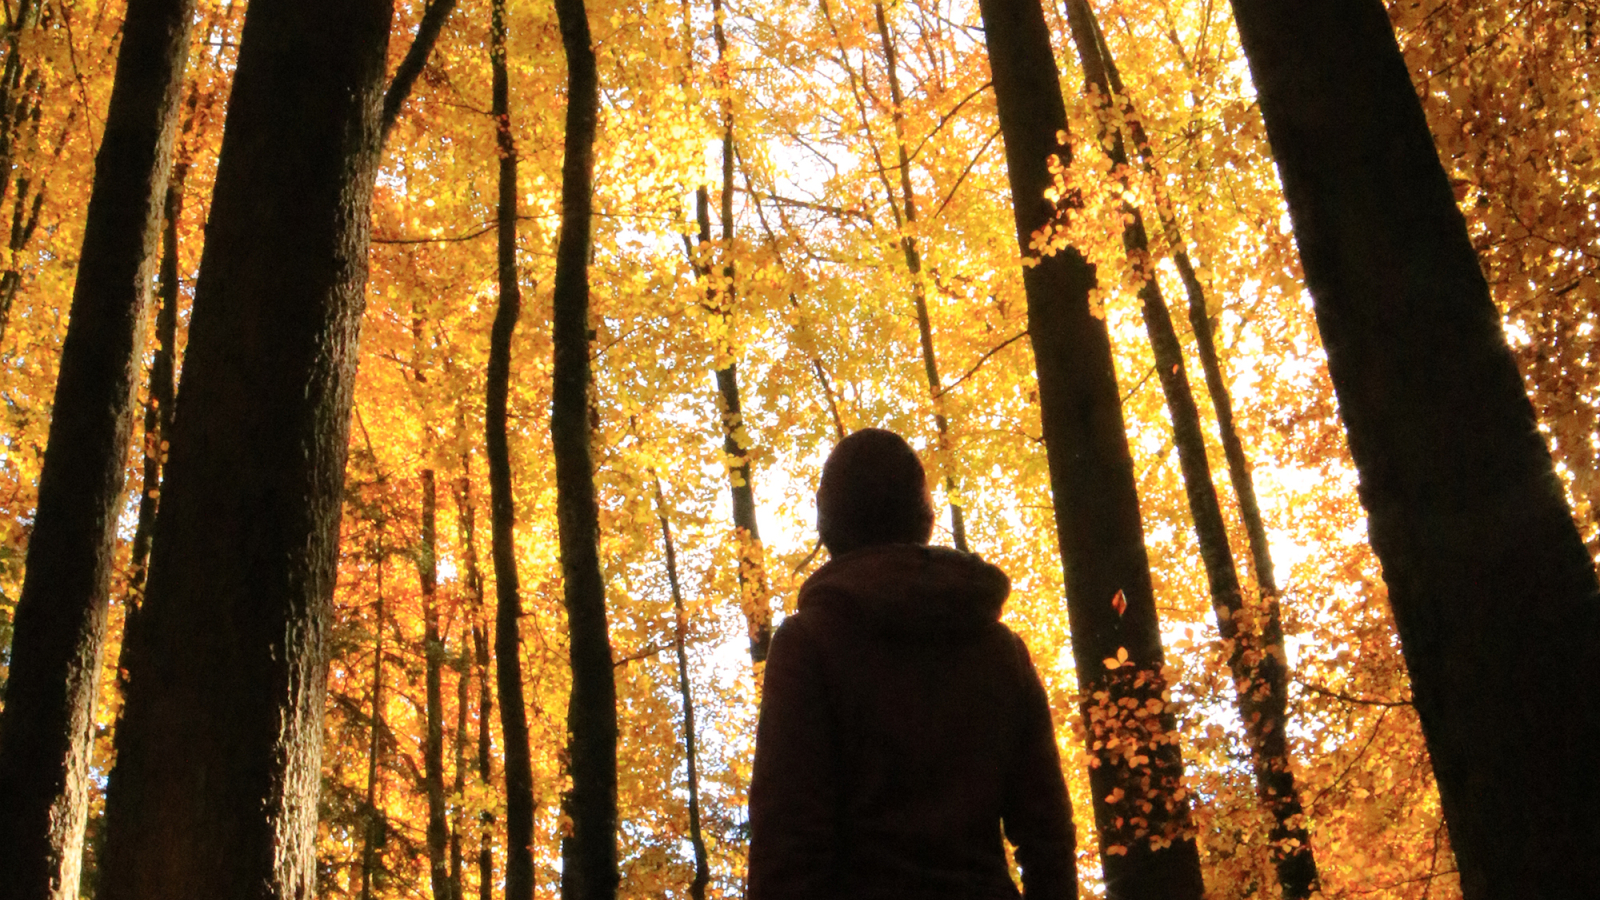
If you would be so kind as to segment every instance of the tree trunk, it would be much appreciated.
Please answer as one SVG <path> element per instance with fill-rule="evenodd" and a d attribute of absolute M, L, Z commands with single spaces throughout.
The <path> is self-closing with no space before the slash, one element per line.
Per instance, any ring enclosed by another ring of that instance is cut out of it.
<path fill-rule="evenodd" d="M 1126 440 L 1109 339 L 1104 322 L 1093 315 L 1088 297 L 1095 284 L 1094 268 L 1071 246 L 1023 268 L 1030 332 L 1037 364 L 1040 408 L 1065 578 L 1068 612 L 1091 757 L 1090 782 L 1109 899 L 1196 900 L 1204 893 L 1187 798 L 1181 787 L 1182 763 L 1173 716 L 1163 706 L 1162 650 L 1130 454 Z M 1050 223 L 1056 211 L 1043 195 L 1052 184 L 1048 157 L 1069 152 L 1055 137 L 1068 126 L 1043 11 L 1037 0 L 981 0 L 982 12 L 1012 191 L 1019 245 L 1030 258 L 1033 235 Z M 1119 747 L 1133 741 L 1138 752 L 1126 754 L 1104 746 L 1114 736 Z"/>
<path fill-rule="evenodd" d="M 429 0 L 411 45 L 392 77 L 383 97 L 381 120 L 382 140 L 386 142 L 417 79 L 422 73 L 445 23 L 458 0 Z"/>
<path fill-rule="evenodd" d="M 1181 347 L 1162 293 L 1139 207 L 1122 202 L 1124 248 L 1135 278 L 1156 368 L 1172 422 L 1173 436 L 1220 634 L 1229 648 L 1229 665 L 1240 715 L 1248 738 L 1258 795 L 1274 820 L 1271 851 L 1284 898 L 1303 900 L 1318 889 L 1317 869 L 1289 759 L 1286 733 L 1287 673 L 1275 598 L 1268 598 L 1265 610 L 1245 603 L 1220 504 L 1213 482 L 1199 413 L 1186 374 Z M 1089 89 L 1104 103 L 1113 103 L 1113 88 L 1108 73 L 1108 55 L 1087 0 L 1066 0 L 1067 14 Z M 1109 116 L 1100 141 L 1113 165 L 1112 174 L 1125 198 L 1132 187 L 1132 175 L 1122 135 Z"/>
<path fill-rule="evenodd" d="M 453 759 L 453 775 L 452 794 L 454 804 L 450 812 L 450 831 L 449 835 L 451 896 L 457 900 L 464 899 L 464 874 L 463 822 L 461 804 L 465 789 L 467 716 L 471 680 L 465 651 L 457 659 L 456 700 L 457 706 L 455 731 L 452 737 Z"/>
<path fill-rule="evenodd" d="M 192 0 L 133 0 L 128 10 L 88 211 L 69 323 L 64 343 L 23 586 L 16 610 L 4 707 L 0 709 L 0 872 L 0 898 L 74 898 L 77 893 L 87 806 L 96 694 L 107 620 L 107 599 L 137 375 L 144 346 L 144 317 L 168 178 L 193 5 Z M 19 59 L 13 43 L 7 66 Z"/>
<path fill-rule="evenodd" d="M 143 422 L 144 448 L 138 517 L 130 551 L 130 571 L 125 608 L 124 631 L 129 628 L 143 592 L 151 539 L 158 502 L 162 466 L 165 454 L 163 444 L 171 432 L 175 394 L 175 352 L 179 299 L 178 229 L 188 168 L 186 160 L 174 165 L 167 185 L 164 206 L 161 253 L 157 277 L 156 348 L 149 371 L 148 398 Z"/>
<path fill-rule="evenodd" d="M 473 601 L 471 633 L 473 645 L 473 666 L 478 685 L 476 768 L 478 777 L 486 786 L 491 783 L 491 732 L 492 698 L 489 679 L 490 656 L 484 620 L 484 593 L 475 541 L 475 507 L 471 491 L 470 454 L 462 453 L 462 474 L 456 496 L 464 581 Z M 492 900 L 493 874 L 493 814 L 485 809 L 479 816 L 480 836 L 478 858 L 480 900 Z"/>
<path fill-rule="evenodd" d="M 668 577 L 674 608 L 674 643 L 683 713 L 689 828 L 689 836 L 695 859 L 695 874 L 688 890 L 694 900 L 705 900 L 705 890 L 709 880 L 709 864 L 701 823 L 694 705 L 690 682 L 686 649 L 687 618 L 678 575 L 676 553 L 663 493 L 658 477 L 654 485 Z"/>
<path fill-rule="evenodd" d="M 421 475 L 422 496 L 421 511 L 421 541 L 416 553 L 423 609 L 426 707 L 425 711 L 424 776 L 428 810 L 426 834 L 431 887 L 435 900 L 453 900 L 447 859 L 449 830 L 444 791 L 442 683 L 442 671 L 445 649 L 438 629 L 436 493 L 435 472 L 431 469 L 423 469 Z"/>
<path fill-rule="evenodd" d="M 884 53 L 887 78 L 891 94 L 891 110 L 898 164 L 901 207 L 894 206 L 892 189 L 888 189 L 891 209 L 903 233 L 900 242 L 908 272 L 912 280 L 913 298 L 925 375 L 935 419 L 937 467 L 943 470 L 951 521 L 953 546 L 963 552 L 968 552 L 963 511 L 958 501 L 959 496 L 954 471 L 948 420 L 944 410 L 943 388 L 938 368 L 926 298 L 926 284 L 922 272 L 921 258 L 915 235 L 911 233 L 917 220 L 917 210 L 911 177 L 910 162 L 904 134 L 904 101 L 899 80 L 897 53 L 881 0 L 874 3 L 875 18 Z M 880 176 L 887 178 L 880 166 Z"/>
<path fill-rule="evenodd" d="M 504 752 L 507 818 L 506 900 L 532 900 L 534 873 L 532 855 L 534 809 L 532 763 L 520 657 L 520 591 L 514 547 L 515 514 L 507 426 L 511 342 L 521 308 L 517 264 L 517 156 L 509 115 L 509 86 L 506 58 L 505 0 L 494 0 L 491 12 L 491 59 L 498 156 L 497 264 L 499 297 L 488 359 L 485 421 L 490 487 L 493 565 L 496 579 L 497 607 L 494 644 Z"/>
<path fill-rule="evenodd" d="M 1564 496 L 1382 3 L 1288 3 L 1235 0 L 1233 6 L 1284 188 L 1368 516 L 1370 539 L 1381 562 L 1466 898 L 1588 896 L 1600 880 L 1600 820 L 1592 808 L 1600 786 L 1594 755 L 1600 731 L 1600 588 Z"/>
<path fill-rule="evenodd" d="M 1180 233 L 1174 210 L 1155 176 L 1155 150 L 1131 104 L 1092 10 L 1089 16 L 1099 46 L 1110 93 L 1122 107 L 1130 138 L 1138 150 L 1142 168 L 1151 178 L 1157 194 L 1157 208 L 1167 243 L 1187 296 L 1189 317 L 1208 392 L 1213 404 L 1230 478 L 1245 526 L 1257 588 L 1267 609 L 1266 635 L 1280 632 L 1277 585 L 1268 541 L 1253 482 L 1250 465 L 1236 427 L 1230 394 L 1222 369 L 1215 342 L 1213 322 L 1205 292 Z"/>
<path fill-rule="evenodd" d="M 765 661 L 771 637 L 771 594 L 757 519 L 749 447 L 751 438 L 744 424 L 737 366 L 732 340 L 719 338 L 714 351 L 714 374 L 718 390 L 718 408 L 738 553 L 738 572 L 742 608 L 747 619 L 752 663 Z M 721 0 L 712 0 L 713 34 L 718 60 L 714 73 L 721 126 L 721 184 L 719 209 L 722 225 L 722 265 L 719 277 L 713 278 L 710 262 L 699 254 L 709 252 L 712 236 L 708 190 L 703 186 L 696 190 L 696 214 L 699 231 L 699 250 L 689 247 L 689 254 L 698 275 L 706 285 L 706 308 L 725 322 L 732 318 L 736 295 L 733 250 L 735 230 L 733 210 L 735 152 L 731 87 L 727 71 L 727 40 L 722 25 L 724 14 Z M 693 46 L 688 41 L 686 5 L 686 53 L 692 57 Z"/>
<path fill-rule="evenodd" d="M 197 288 L 141 627 L 129 654 L 127 703 L 116 737 L 117 762 L 110 779 L 102 889 L 105 900 L 309 897 L 313 888 L 327 633 L 336 568 L 341 493 L 365 279 L 371 201 L 379 150 L 378 111 L 391 10 L 386 0 L 358 0 L 332 5 L 294 0 L 255 0 L 246 15 Z"/>
<path fill-rule="evenodd" d="M 387 824 L 378 802 L 379 772 L 381 757 L 381 735 L 384 721 L 383 690 L 384 614 L 383 566 L 386 556 L 380 527 L 377 551 L 377 589 L 374 632 L 375 639 L 365 802 L 363 813 L 364 826 L 362 850 L 361 900 L 372 900 L 373 877 L 377 869 L 377 854 Z"/>
<path fill-rule="evenodd" d="M 553 357 L 551 431 L 556 472 L 559 543 L 569 627 L 572 687 L 568 710 L 568 755 L 572 786 L 564 804 L 573 829 L 562 845 L 562 900 L 612 900 L 617 889 L 617 720 L 612 657 L 598 547 L 598 515 L 590 449 L 588 392 L 591 384 L 588 263 L 590 257 L 594 154 L 599 99 L 597 71 L 584 0 L 556 0 L 555 5 L 569 74 L 562 179 L 562 211 L 553 292 Z"/>

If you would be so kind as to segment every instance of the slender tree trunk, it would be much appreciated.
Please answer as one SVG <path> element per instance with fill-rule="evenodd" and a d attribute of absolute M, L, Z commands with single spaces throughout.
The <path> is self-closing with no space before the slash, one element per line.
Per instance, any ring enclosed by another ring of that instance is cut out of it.
<path fill-rule="evenodd" d="M 1368 516 L 1371 542 L 1380 559 L 1466 898 L 1590 896 L 1600 879 L 1600 820 L 1592 809 L 1600 787 L 1594 756 L 1600 729 L 1600 586 L 1571 514 L 1385 11 L 1379 1 L 1288 3 L 1234 0 L 1233 6 L 1285 192 Z"/>
<path fill-rule="evenodd" d="M 384 614 L 383 568 L 386 555 L 380 530 L 377 557 L 377 590 L 375 616 L 375 640 L 365 803 L 363 811 L 364 826 L 362 852 L 361 900 L 372 900 L 373 875 L 377 869 L 377 852 L 387 825 L 378 801 L 379 782 L 378 775 L 381 759 L 381 736 L 384 719 L 383 692 Z"/>
<path fill-rule="evenodd" d="M 333 5 L 295 0 L 255 0 L 246 15 L 200 270 L 141 627 L 129 654 L 127 703 L 116 737 L 117 763 L 110 780 L 101 891 L 106 900 L 309 897 L 315 881 L 315 840 L 328 628 L 335 577 L 341 493 L 365 279 L 371 203 L 379 150 L 379 107 L 391 9 L 386 0 L 355 0 Z"/>
<path fill-rule="evenodd" d="M 421 75 L 445 23 L 458 0 L 429 0 L 411 45 L 391 79 L 383 98 L 381 117 L 382 141 L 386 142 L 417 79 Z"/>
<path fill-rule="evenodd" d="M 532 853 L 534 809 L 532 764 L 520 656 L 520 591 L 514 547 L 515 513 L 507 428 L 511 342 L 521 308 L 517 264 L 517 154 L 510 123 L 504 0 L 493 0 L 491 16 L 491 60 L 498 157 L 497 265 L 499 300 L 492 331 L 487 373 L 486 440 L 490 485 L 493 565 L 496 579 L 497 607 L 494 644 L 504 752 L 507 818 L 506 900 L 532 900 L 534 875 Z"/>
<path fill-rule="evenodd" d="M 143 422 L 144 444 L 141 488 L 137 523 L 132 541 L 126 619 L 134 618 L 143 591 L 151 539 L 158 502 L 165 442 L 171 431 L 175 391 L 175 352 L 180 280 L 178 254 L 178 228 L 182 210 L 184 184 L 189 164 L 180 162 L 174 165 L 166 190 L 161 253 L 157 279 L 156 346 L 149 372 L 148 400 Z M 124 630 L 130 626 L 125 619 Z"/>
<path fill-rule="evenodd" d="M 490 656 L 485 626 L 484 593 L 475 541 L 475 506 L 471 494 L 470 454 L 462 453 L 462 474 L 456 495 L 464 580 L 473 600 L 471 632 L 473 647 L 473 666 L 478 686 L 476 769 L 478 777 L 485 786 L 491 783 L 491 719 L 493 707 L 489 676 Z M 486 810 L 479 815 L 479 846 L 478 859 L 480 900 L 492 900 L 493 874 L 493 814 Z"/>
<path fill-rule="evenodd" d="M 881 1 L 874 3 L 876 22 L 883 48 L 892 104 L 891 109 L 898 165 L 901 206 L 896 208 L 891 200 L 891 208 L 902 231 L 901 246 L 913 287 L 913 298 L 925 375 L 934 412 L 938 465 L 943 472 L 952 525 L 952 541 L 955 548 L 963 552 L 968 551 L 963 511 L 958 501 L 959 494 L 955 477 L 948 419 L 944 411 L 943 389 L 938 368 L 926 298 L 926 283 L 922 273 L 921 256 L 913 230 L 917 221 L 917 210 L 910 172 L 910 161 L 904 133 L 904 100 L 899 80 L 897 51 Z"/>
<path fill-rule="evenodd" d="M 452 796 L 455 800 L 450 812 L 450 832 L 449 836 L 451 896 L 460 900 L 464 898 L 464 875 L 463 822 L 461 804 L 465 788 L 467 720 L 470 696 L 470 670 L 464 650 L 457 659 L 456 700 L 457 705 L 456 726 L 452 737 L 453 757 L 453 773 Z"/>
<path fill-rule="evenodd" d="M 812 370 L 829 411 L 830 419 L 834 427 L 836 440 L 842 440 L 848 433 L 841 414 L 830 379 L 821 360 L 814 351 L 807 351 Z M 763 211 L 759 192 L 755 188 L 747 164 L 744 169 L 748 195 L 752 198 L 752 205 L 767 237 L 771 249 L 781 268 L 788 269 L 782 250 Z M 788 297 L 791 306 L 798 311 L 802 307 L 798 298 L 792 291 Z"/>
<path fill-rule="evenodd" d="M 1189 316 L 1207 388 L 1213 404 L 1230 479 L 1246 530 L 1257 589 L 1266 608 L 1264 631 L 1269 646 L 1278 641 L 1272 635 L 1281 633 L 1277 586 L 1268 541 L 1253 482 L 1251 468 L 1236 427 L 1231 398 L 1218 355 L 1208 300 L 1182 237 L 1174 210 L 1161 184 L 1155 178 L 1155 149 L 1129 99 L 1092 9 L 1087 19 L 1093 26 L 1110 93 L 1121 106 L 1129 137 L 1139 152 L 1140 163 L 1155 189 L 1158 213 L 1168 246 L 1186 292 Z"/>
<path fill-rule="evenodd" d="M 421 541 L 416 558 L 423 604 L 426 711 L 424 750 L 424 776 L 428 810 L 426 834 L 431 887 L 435 900 L 453 900 L 447 859 L 449 831 L 444 792 L 442 671 L 445 649 L 438 629 L 437 584 L 436 486 L 434 469 L 423 469 L 421 475 L 422 496 L 421 511 Z"/>
<path fill-rule="evenodd" d="M 743 418 L 735 347 L 731 339 L 719 338 L 714 351 L 714 374 L 718 390 L 717 402 L 738 552 L 738 572 L 742 606 L 748 625 L 752 664 L 764 662 L 771 639 L 771 594 L 757 519 L 749 447 L 751 440 Z M 696 190 L 696 214 L 699 231 L 699 249 L 688 246 L 689 257 L 705 287 L 707 309 L 726 323 L 732 318 L 736 297 L 733 251 L 735 228 L 733 208 L 735 149 L 732 89 L 727 71 L 727 40 L 723 27 L 724 11 L 721 0 L 712 0 L 714 41 L 718 56 L 713 82 L 718 98 L 722 153 L 719 210 L 722 225 L 721 270 L 714 278 L 710 261 L 700 255 L 709 251 L 712 238 L 709 192 L 703 185 Z M 693 45 L 685 4 L 685 30 L 686 52 L 692 59 Z"/>
<path fill-rule="evenodd" d="M 1317 869 L 1289 759 L 1287 741 L 1287 671 L 1275 598 L 1267 598 L 1266 608 L 1245 604 L 1220 504 L 1212 479 L 1198 408 L 1189 386 L 1180 343 L 1160 287 L 1139 207 L 1123 201 L 1123 245 L 1133 271 L 1157 371 L 1172 422 L 1173 435 L 1220 634 L 1229 648 L 1229 665 L 1240 714 L 1249 742 L 1258 795 L 1274 820 L 1271 849 L 1282 893 L 1289 900 L 1303 900 L 1318 889 Z M 1107 62 L 1109 55 L 1086 0 L 1066 0 L 1066 10 L 1089 89 L 1107 104 L 1114 102 Z M 1124 196 L 1132 187 L 1130 164 L 1121 133 L 1107 118 L 1100 143 L 1108 155 Z"/>
<path fill-rule="evenodd" d="M 28 72 L 23 53 L 24 34 L 38 27 L 43 4 L 34 0 L 19 0 L 18 6 L 9 16 L 4 32 L 3 61 L 0 61 L 0 201 L 4 200 L 6 190 L 9 186 L 17 141 L 15 127 L 26 115 L 25 102 L 28 93 L 19 94 Z"/>
<path fill-rule="evenodd" d="M 1172 715 L 1163 705 L 1162 650 L 1130 454 L 1126 440 L 1109 339 L 1104 322 L 1093 315 L 1088 298 L 1095 284 L 1094 268 L 1071 246 L 1023 268 L 1030 332 L 1037 364 L 1041 413 L 1066 585 L 1067 605 L 1091 759 L 1090 783 L 1109 899 L 1198 900 L 1204 891 L 1187 799 L 1180 785 L 1183 765 Z M 1044 15 L 1038 0 L 980 0 L 1015 210 L 1018 242 L 1027 257 L 1034 234 L 1049 225 L 1056 211 L 1043 195 L 1052 184 L 1048 157 L 1068 155 L 1055 136 L 1068 128 Z M 1106 747 L 1114 737 L 1118 748 L 1132 741 L 1139 751 L 1129 754 Z"/>
<path fill-rule="evenodd" d="M 701 823 L 694 705 L 690 682 L 686 646 L 687 619 L 678 574 L 676 553 L 663 492 L 658 477 L 654 482 L 659 524 L 661 528 L 667 573 L 674 607 L 674 642 L 683 714 L 689 825 L 689 836 L 695 859 L 695 875 L 688 890 L 694 900 L 704 900 L 706 887 L 709 881 L 709 863 Z"/>
<path fill-rule="evenodd" d="M 74 898 L 77 893 L 87 807 L 95 701 L 107 620 L 107 599 L 137 375 L 144 342 L 144 317 L 168 178 L 193 0 L 134 0 L 128 10 L 89 206 L 68 330 L 64 343 L 23 587 L 16 611 L 4 707 L 0 709 L 0 873 L 0 898 Z M 18 59 L 14 43 L 7 65 Z"/>
<path fill-rule="evenodd" d="M 563 843 L 562 900 L 612 900 L 617 889 L 617 721 L 613 664 L 598 547 L 598 519 L 590 447 L 588 391 L 591 383 L 588 309 L 594 152 L 598 113 L 598 77 L 584 0 L 556 0 L 556 9 L 569 74 L 562 181 L 562 212 L 553 293 L 553 356 L 551 432 L 556 468 L 559 542 L 569 626 L 572 685 L 568 711 L 568 752 L 572 786 L 564 804 L 573 829 Z"/>

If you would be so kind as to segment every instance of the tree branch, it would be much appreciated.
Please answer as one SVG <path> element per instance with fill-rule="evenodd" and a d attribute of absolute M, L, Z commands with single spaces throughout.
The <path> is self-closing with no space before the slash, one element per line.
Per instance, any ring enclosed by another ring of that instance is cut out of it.
<path fill-rule="evenodd" d="M 385 143 L 404 103 L 425 66 L 445 22 L 456 4 L 456 0 L 429 0 L 412 43 L 395 73 L 383 97 L 380 144 Z"/>

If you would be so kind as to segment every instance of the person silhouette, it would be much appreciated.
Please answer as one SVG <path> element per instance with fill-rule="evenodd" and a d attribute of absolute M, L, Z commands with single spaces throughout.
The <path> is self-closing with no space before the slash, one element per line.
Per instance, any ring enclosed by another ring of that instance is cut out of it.
<path fill-rule="evenodd" d="M 1020 894 L 1009 872 L 1003 838 L 1013 844 L 1026 900 L 1066 900 L 1077 897 L 1074 830 L 1046 695 L 1022 640 L 997 619 L 1011 586 L 1004 572 L 974 555 L 928 544 L 935 518 L 923 468 L 913 448 L 891 431 L 864 428 L 839 442 L 824 465 L 817 493 L 818 532 L 832 558 L 807 579 L 799 592 L 798 607 L 774 633 L 766 668 L 749 799 L 748 900 L 907 898 L 963 900 L 1014 898 Z"/>

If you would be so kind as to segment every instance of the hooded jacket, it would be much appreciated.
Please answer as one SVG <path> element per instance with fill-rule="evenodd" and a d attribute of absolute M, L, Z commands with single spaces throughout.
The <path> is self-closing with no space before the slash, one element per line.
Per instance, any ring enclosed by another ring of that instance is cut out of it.
<path fill-rule="evenodd" d="M 800 590 L 798 609 L 775 632 L 766 668 L 750 797 L 749 900 L 869 900 L 973 900 L 1019 896 L 1009 874 L 1001 833 L 1013 843 L 1027 900 L 1065 900 L 1076 897 L 1074 834 L 1046 696 L 1022 640 L 997 620 L 1010 585 L 1001 570 L 970 554 L 909 543 L 866 547 L 837 557 L 817 571 Z"/>

